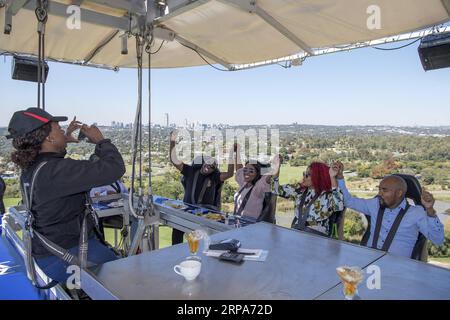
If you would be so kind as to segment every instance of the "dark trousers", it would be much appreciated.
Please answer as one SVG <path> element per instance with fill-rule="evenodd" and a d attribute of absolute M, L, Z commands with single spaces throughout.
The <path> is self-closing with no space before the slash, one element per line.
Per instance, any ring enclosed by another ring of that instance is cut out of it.
<path fill-rule="evenodd" d="M 181 231 L 176 229 L 173 229 L 172 234 L 172 245 L 176 245 L 177 244 L 183 243 L 184 232 Z"/>
<path fill-rule="evenodd" d="M 62 284 L 64 284 L 70 275 L 67 271 L 68 264 L 59 258 L 52 255 L 47 257 L 35 259 L 37 264 L 45 274 L 53 280 L 55 280 Z M 96 265 L 101 264 L 118 259 L 115 255 L 114 252 L 104 245 L 97 239 L 94 237 L 89 240 L 88 245 L 88 261 Z M 78 255 L 79 247 L 77 246 L 70 249 L 69 250 L 70 253 L 76 256 Z"/>
<path fill-rule="evenodd" d="M 5 208 L 3 200 L 3 194 L 0 194 L 0 215 L 5 213 Z"/>

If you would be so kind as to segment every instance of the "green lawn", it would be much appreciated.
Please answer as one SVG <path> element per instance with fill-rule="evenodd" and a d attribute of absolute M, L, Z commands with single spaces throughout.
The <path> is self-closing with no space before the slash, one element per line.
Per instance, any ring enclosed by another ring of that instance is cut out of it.
<path fill-rule="evenodd" d="M 172 228 L 171 228 L 167 226 L 160 226 L 159 231 L 159 246 L 160 248 L 164 248 L 170 246 L 171 246 L 172 242 L 171 238 L 172 232 Z M 114 245 L 114 229 L 106 228 L 105 231 L 105 238 L 107 242 L 113 245 Z M 120 241 L 120 230 L 118 230 L 118 241 Z"/>
<path fill-rule="evenodd" d="M 431 256 L 429 260 L 435 261 L 443 263 L 450 264 L 450 257 L 436 258 L 432 257 Z"/>
<path fill-rule="evenodd" d="M 304 166 L 296 167 L 292 167 L 288 165 L 282 165 L 280 172 L 280 183 L 283 184 L 292 183 L 296 183 L 300 182 L 303 178 L 303 173 L 306 169 L 308 167 Z"/>
<path fill-rule="evenodd" d="M 4 202 L 5 208 L 6 208 L 17 205 L 18 203 L 21 199 L 22 198 L 6 198 L 5 200 L 4 198 Z"/>

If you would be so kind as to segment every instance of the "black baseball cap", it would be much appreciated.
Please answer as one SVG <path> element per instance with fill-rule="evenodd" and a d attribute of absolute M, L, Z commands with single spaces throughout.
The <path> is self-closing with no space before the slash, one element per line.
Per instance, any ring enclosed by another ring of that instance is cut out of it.
<path fill-rule="evenodd" d="M 10 121 L 8 128 L 9 135 L 6 136 L 7 139 L 16 138 L 31 132 L 37 129 L 50 122 L 55 122 L 66 121 L 69 119 L 65 116 L 55 117 L 50 114 L 42 109 L 33 107 L 25 110 L 18 111 L 14 113 Z"/>

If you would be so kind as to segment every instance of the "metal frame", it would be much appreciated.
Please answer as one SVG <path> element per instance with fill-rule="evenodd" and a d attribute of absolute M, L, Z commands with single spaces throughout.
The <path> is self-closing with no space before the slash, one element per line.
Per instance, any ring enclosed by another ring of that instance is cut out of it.
<path fill-rule="evenodd" d="M 145 3 L 143 1 L 141 8 L 138 7 L 135 1 L 113 0 L 91 0 L 87 1 L 79 0 L 77 2 L 83 3 L 89 2 L 117 9 L 125 10 L 131 13 L 140 14 L 145 15 L 146 13 Z"/>
<path fill-rule="evenodd" d="M 374 46 L 387 44 L 409 40 L 412 40 L 424 37 L 431 34 L 436 33 L 450 32 L 450 26 L 444 26 L 437 28 L 431 28 L 424 30 L 400 35 L 364 42 L 333 47 L 315 49 L 313 55 L 316 56 L 324 55 L 333 53 L 347 51 L 363 48 Z M 242 70 L 249 69 L 276 64 L 298 60 L 302 61 L 309 56 L 305 53 L 301 53 L 276 59 L 246 64 L 233 65 L 235 70 Z"/>
<path fill-rule="evenodd" d="M 80 276 L 80 281 L 82 285 L 83 290 L 88 294 L 91 299 L 96 300 L 118 300 L 120 299 L 104 287 L 98 280 L 96 280 L 89 270 L 81 269 Z"/>
<path fill-rule="evenodd" d="M 12 29 L 12 19 L 18 12 L 26 4 L 28 0 L 17 0 L 13 1 L 11 0 L 7 0 L 1 3 L 0 4 L 1 6 L 2 4 L 6 6 L 5 14 L 5 18 L 4 33 L 9 35 L 11 33 Z"/>
<path fill-rule="evenodd" d="M 122 30 L 128 30 L 130 23 L 130 17 L 119 17 L 111 16 L 91 10 L 80 8 L 82 20 L 89 23 L 97 25 L 109 27 Z M 62 17 L 67 17 L 67 11 L 68 6 L 57 2 L 49 1 L 49 14 Z M 25 4 L 23 8 L 25 9 L 34 11 L 36 7 L 36 0 L 30 0 Z"/>
<path fill-rule="evenodd" d="M 104 47 L 109 43 L 119 34 L 120 30 L 113 30 L 106 38 L 106 39 L 97 45 L 96 48 L 91 51 L 87 57 L 85 57 L 83 64 L 86 64 L 90 62 L 97 54 L 101 52 Z"/>
<path fill-rule="evenodd" d="M 191 48 L 212 61 L 212 63 L 217 63 L 229 70 L 240 70 L 286 62 L 290 65 L 299 65 L 307 57 L 345 51 L 377 45 L 418 38 L 432 33 L 449 31 L 450 27 L 443 27 L 439 29 L 426 30 L 382 39 L 327 48 L 321 48 L 313 49 L 291 32 L 259 6 L 255 0 L 216 0 L 223 3 L 257 15 L 304 51 L 297 54 L 276 59 L 244 64 L 233 64 L 204 49 L 173 31 L 164 27 L 163 23 L 168 20 L 211 1 L 212 0 L 173 0 L 167 1 L 168 14 L 158 11 L 159 6 L 156 1 L 148 1 L 146 16 L 144 11 L 133 8 L 132 3 L 122 0 L 90 0 L 88 1 L 118 9 L 127 10 L 129 16 L 117 17 L 82 8 L 81 9 L 82 19 L 86 22 L 129 32 L 139 32 L 153 28 L 155 38 L 168 41 L 177 41 L 181 44 Z M 4 32 L 8 34 L 12 31 L 12 17 L 21 9 L 34 10 L 36 6 L 36 0 L 4 0 L 0 2 L 6 5 Z M 49 13 L 58 16 L 67 16 L 66 10 L 68 5 L 49 1 Z M 117 70 L 119 69 L 87 63 L 93 58 L 89 56 L 83 61 L 75 62 L 71 61 L 53 60 L 60 62 Z M 443 5 L 450 14 L 450 0 L 441 0 Z M 102 47 L 103 41 L 94 48 L 91 53 L 96 53 L 97 49 Z M 82 5 L 84 0 L 73 0 L 73 4 Z"/>
<path fill-rule="evenodd" d="M 155 33 L 155 37 L 166 40 L 171 41 L 175 40 L 179 42 L 179 43 L 192 49 L 212 60 L 213 62 L 218 63 L 230 71 L 234 69 L 230 63 L 226 61 L 214 54 L 203 48 L 202 48 L 172 31 L 168 29 L 163 28 L 163 23 L 166 21 L 191 10 L 207 3 L 212 0 L 172 0 L 167 3 L 169 11 L 168 15 L 161 16 L 155 15 L 154 22 L 155 30 L 159 33 Z M 166 32 L 166 37 L 165 34 L 159 32 Z M 150 10 L 147 11 L 150 13 Z"/>
<path fill-rule="evenodd" d="M 447 12 L 450 17 L 450 0 L 441 0 L 441 1 L 443 5 L 447 11 Z"/>
<path fill-rule="evenodd" d="M 254 13 L 275 29 L 281 34 L 294 43 L 301 49 L 310 55 L 314 55 L 314 53 L 310 46 L 305 43 L 304 41 L 299 38 L 262 8 L 258 6 L 256 0 L 217 0 L 224 4 L 232 6 L 250 13 Z"/>
<path fill-rule="evenodd" d="M 235 228 L 233 226 L 211 220 L 178 210 L 173 208 L 169 208 L 158 204 L 154 204 L 154 206 L 160 213 L 160 220 L 166 225 L 179 230 L 186 232 L 195 230 L 200 228 L 205 229 L 208 233 L 212 234 L 216 233 L 231 230 Z"/>
<path fill-rule="evenodd" d="M 168 3 L 169 14 L 162 16 L 157 16 L 155 19 L 155 25 L 161 24 L 170 19 L 196 8 L 209 2 L 212 0 L 170 0 Z"/>
<path fill-rule="evenodd" d="M 233 70 L 234 68 L 231 64 L 222 59 L 208 51 L 200 47 L 186 39 L 185 39 L 177 34 L 175 34 L 175 39 L 181 44 L 187 46 L 201 54 L 207 57 L 217 63 L 221 64 L 221 65 L 229 70 Z"/>
<path fill-rule="evenodd" d="M 3 228 L 5 232 L 5 236 L 23 259 L 25 260 L 25 248 L 22 241 L 16 233 L 15 228 L 9 224 L 8 219 L 3 219 Z M 47 290 L 49 296 L 51 295 L 59 300 L 71 300 L 70 296 L 69 296 L 59 283 L 53 288 Z M 9 212 L 10 216 L 14 219 L 14 222 L 18 224 L 21 228 L 23 230 L 25 223 L 26 218 L 21 212 L 20 210 L 16 210 L 17 207 L 12 207 Z M 35 265 L 37 280 L 40 285 L 48 284 L 51 281 L 39 267 L 38 265 Z"/>
<path fill-rule="evenodd" d="M 11 1 L 11 2 L 8 6 L 8 10 L 13 16 L 17 14 L 19 11 L 19 10 L 23 8 L 24 6 L 29 0 L 13 0 L 15 1 Z"/>

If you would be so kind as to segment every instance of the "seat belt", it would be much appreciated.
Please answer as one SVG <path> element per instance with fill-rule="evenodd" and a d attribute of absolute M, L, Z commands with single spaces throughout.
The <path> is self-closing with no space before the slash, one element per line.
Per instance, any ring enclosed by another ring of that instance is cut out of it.
<path fill-rule="evenodd" d="M 199 205 L 202 204 L 203 198 L 204 196 L 209 183 L 212 181 L 209 177 L 206 177 L 203 183 L 202 188 L 200 191 L 198 199 L 195 199 L 195 194 L 196 192 L 198 179 L 200 174 L 200 169 L 195 172 L 191 193 L 191 203 Z"/>
<path fill-rule="evenodd" d="M 110 185 L 114 190 L 117 193 L 121 193 L 121 189 L 120 185 L 116 180 L 116 182 Z"/>
<path fill-rule="evenodd" d="M 401 222 L 403 218 L 411 206 L 407 202 L 405 208 L 401 209 L 389 231 L 381 250 L 387 252 L 389 249 L 397 232 Z M 372 244 L 372 248 L 377 249 L 379 248 L 377 246 L 383 218 L 384 214 L 386 208 L 381 206 L 378 212 L 374 236 Z"/>
<path fill-rule="evenodd" d="M 306 223 L 310 208 L 320 196 L 319 194 L 315 194 L 315 196 L 310 200 L 309 204 L 305 207 L 304 206 L 304 202 L 305 204 L 307 194 L 307 190 L 305 190 L 302 195 L 301 201 L 299 206 L 297 209 L 298 218 L 297 215 L 292 227 L 298 230 L 305 231 L 306 227 Z"/>
<path fill-rule="evenodd" d="M 194 175 L 194 178 L 191 191 L 191 202 L 192 204 L 196 204 L 197 203 L 195 198 L 195 194 L 196 188 L 197 183 L 200 171 L 201 170 L 197 170 Z"/>
<path fill-rule="evenodd" d="M 253 184 L 252 186 L 242 201 L 240 207 L 239 205 L 239 210 L 237 207 L 237 202 L 239 197 L 245 188 L 245 184 L 239 191 L 235 199 L 234 214 L 235 215 L 241 215 L 242 211 L 244 210 L 247 203 L 253 190 L 254 186 Z"/>

